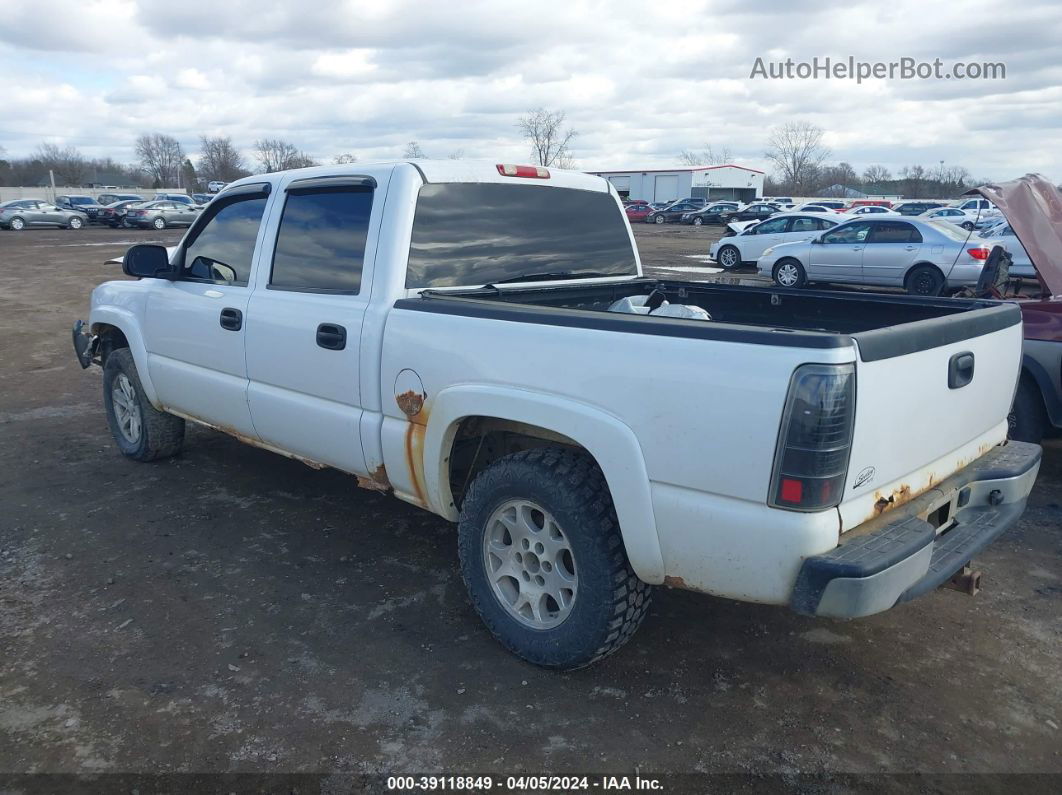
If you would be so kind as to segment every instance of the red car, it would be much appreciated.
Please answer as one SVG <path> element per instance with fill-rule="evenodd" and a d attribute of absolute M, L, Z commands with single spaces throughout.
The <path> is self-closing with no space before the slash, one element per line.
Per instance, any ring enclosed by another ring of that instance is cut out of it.
<path fill-rule="evenodd" d="M 1011 438 L 1021 441 L 1039 442 L 1045 434 L 1062 428 L 1062 203 L 1055 185 L 1040 175 L 1031 174 L 1016 180 L 983 186 L 967 192 L 986 198 L 999 208 L 1028 254 L 1035 269 L 1041 290 L 1038 297 L 1004 293 L 1006 285 L 1000 290 L 1001 276 L 994 279 L 987 273 L 983 281 L 993 281 L 985 288 L 992 297 L 1018 301 L 1022 313 L 1024 334 L 1022 368 L 1009 421 Z"/>
<path fill-rule="evenodd" d="M 627 217 L 631 222 L 638 221 L 644 221 L 647 216 L 653 211 L 651 206 L 647 203 L 642 203 L 628 205 L 625 210 Z"/>

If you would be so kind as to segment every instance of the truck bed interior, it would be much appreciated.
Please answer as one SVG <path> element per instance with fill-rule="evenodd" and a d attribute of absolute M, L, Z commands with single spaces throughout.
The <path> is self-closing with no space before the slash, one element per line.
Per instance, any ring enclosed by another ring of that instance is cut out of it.
<path fill-rule="evenodd" d="M 701 282 L 640 279 L 606 284 L 509 288 L 497 289 L 490 287 L 468 290 L 424 293 L 424 297 L 469 299 L 550 308 L 605 312 L 619 299 L 660 291 L 669 303 L 699 306 L 711 315 L 711 321 L 683 320 L 676 322 L 730 324 L 774 329 L 849 335 L 967 313 L 974 309 L 998 306 L 998 302 L 944 298 L 930 299 L 850 290 L 842 291 L 793 290 L 735 286 Z M 629 315 L 632 319 L 652 322 L 653 318 L 642 315 Z"/>

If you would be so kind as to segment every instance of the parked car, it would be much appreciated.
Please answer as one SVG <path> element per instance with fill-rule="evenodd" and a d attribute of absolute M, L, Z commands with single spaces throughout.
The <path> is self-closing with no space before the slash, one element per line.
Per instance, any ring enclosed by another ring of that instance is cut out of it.
<path fill-rule="evenodd" d="M 835 212 L 834 210 L 821 204 L 815 203 L 807 203 L 796 209 L 800 212 L 821 213 L 828 213 Z"/>
<path fill-rule="evenodd" d="M 645 222 L 659 224 L 678 222 L 684 213 L 691 212 L 701 208 L 697 205 L 682 201 L 671 204 L 661 209 L 654 209 L 644 217 Z"/>
<path fill-rule="evenodd" d="M 225 188 L 228 183 L 221 181 L 210 181 L 207 186 L 207 190 L 212 193 L 216 193 L 220 191 Z"/>
<path fill-rule="evenodd" d="M 645 221 L 647 216 L 653 211 L 651 207 L 647 204 L 636 204 L 628 206 L 625 210 L 627 218 L 632 222 Z"/>
<path fill-rule="evenodd" d="M 917 217 L 926 220 L 935 220 L 950 223 L 960 227 L 965 230 L 972 231 L 975 227 L 975 223 L 978 219 L 978 211 L 967 211 L 954 207 L 943 207 L 929 210 Z"/>
<path fill-rule="evenodd" d="M 752 220 L 763 220 L 780 212 L 778 208 L 772 205 L 760 202 L 747 205 L 745 207 L 728 211 L 721 214 L 720 219 L 721 223 L 727 224 L 733 221 Z"/>
<path fill-rule="evenodd" d="M 862 205 L 856 207 L 850 208 L 839 214 L 844 217 L 887 216 L 899 216 L 900 214 L 886 207 L 879 205 Z"/>
<path fill-rule="evenodd" d="M 945 202 L 922 200 L 913 200 L 911 201 L 902 201 L 893 205 L 891 209 L 903 216 L 918 216 L 924 214 L 925 212 L 947 206 Z"/>
<path fill-rule="evenodd" d="M 215 196 L 215 194 L 203 193 L 195 193 L 191 195 L 193 202 L 199 205 L 204 205 L 209 203 Z"/>
<path fill-rule="evenodd" d="M 991 247 L 967 239 L 967 235 L 946 222 L 907 218 L 897 219 L 849 220 L 807 241 L 781 244 L 765 250 L 757 263 L 760 275 L 770 276 L 779 287 L 800 288 L 811 282 L 866 285 L 904 288 L 911 295 L 938 296 L 947 289 L 957 289 L 976 285 Z"/>
<path fill-rule="evenodd" d="M 0 203 L 0 227 L 16 231 L 32 227 L 52 226 L 64 228 L 79 229 L 88 224 L 88 216 L 85 212 L 58 207 L 42 200 L 32 199 L 18 199 Z"/>
<path fill-rule="evenodd" d="M 653 210 L 657 210 L 664 209 L 674 203 L 672 202 L 653 202 L 649 205 Z"/>
<path fill-rule="evenodd" d="M 683 213 L 679 219 L 679 223 L 692 225 L 721 224 L 723 214 L 736 211 L 740 206 L 735 202 L 718 202 L 700 209 Z"/>
<path fill-rule="evenodd" d="M 765 197 L 761 200 L 784 209 L 785 210 L 795 209 L 796 205 L 792 197 L 782 196 L 784 197 Z"/>
<path fill-rule="evenodd" d="M 835 213 L 815 214 L 794 212 L 779 214 L 760 222 L 753 222 L 735 234 L 721 238 L 710 246 L 709 255 L 722 267 L 728 269 L 738 267 L 745 263 L 755 263 L 766 249 L 782 243 L 807 240 L 821 232 L 836 226 L 841 221 Z"/>
<path fill-rule="evenodd" d="M 1012 258 L 1012 262 L 1009 269 L 1009 275 L 1033 279 L 1037 278 L 1037 273 L 1026 250 L 1015 234 L 1012 227 L 1006 218 L 1000 218 L 998 223 L 977 234 L 977 239 L 982 240 L 987 246 L 1002 245 Z"/>
<path fill-rule="evenodd" d="M 198 205 L 193 196 L 180 193 L 167 194 L 167 193 L 156 194 L 156 195 L 152 201 L 170 201 L 186 205 Z"/>
<path fill-rule="evenodd" d="M 126 217 L 129 210 L 141 206 L 146 203 L 141 200 L 127 200 L 113 203 L 104 207 L 100 214 L 99 218 L 100 222 L 115 228 L 126 226 Z"/>
<path fill-rule="evenodd" d="M 876 206 L 888 209 L 894 205 L 890 200 L 882 199 L 856 199 L 851 201 L 845 206 L 844 211 L 850 211 L 860 207 Z"/>
<path fill-rule="evenodd" d="M 963 211 L 983 216 L 988 213 L 993 214 L 998 214 L 998 208 L 991 202 L 983 198 L 971 198 L 959 202 L 954 206 Z"/>
<path fill-rule="evenodd" d="M 164 229 L 170 226 L 190 226 L 199 216 L 199 208 L 189 203 L 182 203 L 171 201 L 152 201 L 128 210 L 125 219 L 127 225 L 143 228 L 152 227 L 156 229 Z"/>
<path fill-rule="evenodd" d="M 623 646 L 648 612 L 654 583 L 791 608 L 805 615 L 853 618 L 880 612 L 936 589 L 1020 518 L 1039 467 L 1040 447 L 1006 440 L 1006 418 L 1019 368 L 1020 311 L 993 301 L 940 301 L 868 294 L 785 293 L 753 287 L 645 279 L 619 202 L 605 179 L 538 167 L 423 161 L 332 166 L 259 175 L 237 182 L 204 210 L 204 220 L 173 249 L 136 245 L 123 258 L 124 279 L 95 286 L 87 323 L 75 322 L 73 340 L 79 363 L 103 365 L 101 399 L 116 448 L 134 462 L 177 455 L 189 419 L 318 467 L 327 465 L 356 476 L 360 486 L 397 496 L 457 524 L 457 557 L 471 603 L 497 641 L 527 661 L 558 670 L 584 667 Z M 728 412 L 722 423 L 690 395 L 708 395 Z"/>
<path fill-rule="evenodd" d="M 813 204 L 823 207 L 830 211 L 841 212 L 845 209 L 846 205 L 845 201 L 829 199 L 818 199 L 813 202 Z"/>
<path fill-rule="evenodd" d="M 94 198 L 90 196 L 80 195 L 61 195 L 56 197 L 55 205 L 61 209 L 83 213 L 88 219 L 90 223 L 98 221 L 102 205 Z"/>
<path fill-rule="evenodd" d="M 118 202 L 129 201 L 145 201 L 141 195 L 132 193 L 105 193 L 99 195 L 97 198 L 98 203 L 103 206 L 107 206 Z"/>

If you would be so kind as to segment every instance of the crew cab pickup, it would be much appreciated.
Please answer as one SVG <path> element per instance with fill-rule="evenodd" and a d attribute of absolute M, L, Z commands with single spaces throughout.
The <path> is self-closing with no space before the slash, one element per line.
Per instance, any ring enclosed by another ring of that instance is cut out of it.
<path fill-rule="evenodd" d="M 1007 418 L 1021 362 L 1022 330 L 1019 308 L 1005 303 L 747 287 L 646 278 L 619 197 L 608 181 L 581 173 L 471 161 L 323 166 L 246 178 L 224 188 L 174 248 L 134 245 L 122 261 L 129 280 L 108 281 L 94 289 L 88 322 L 74 324 L 74 346 L 82 366 L 103 365 L 103 405 L 119 451 L 146 462 L 179 453 L 188 419 L 283 455 L 351 473 L 361 486 L 389 493 L 456 523 L 459 565 L 475 609 L 501 644 L 528 661 L 562 670 L 588 664 L 622 646 L 646 615 L 652 586 L 664 584 L 740 600 L 783 605 L 808 615 L 848 618 L 884 611 L 947 582 L 1022 513 L 1040 463 L 1038 445 L 1007 441 Z"/>

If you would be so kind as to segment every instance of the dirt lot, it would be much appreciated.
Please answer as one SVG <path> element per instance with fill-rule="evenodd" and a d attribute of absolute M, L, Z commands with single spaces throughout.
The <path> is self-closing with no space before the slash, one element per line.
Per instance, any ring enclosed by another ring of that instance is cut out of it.
<path fill-rule="evenodd" d="M 0 232 L 0 751 L 0 772 L 237 771 L 334 772 L 736 772 L 1062 772 L 1062 621 L 1062 444 L 1051 442 L 1026 517 L 984 555 L 985 591 L 975 599 L 944 590 L 890 613 L 851 623 L 804 619 L 782 609 L 737 603 L 660 588 L 648 621 L 625 649 L 594 669 L 563 675 L 538 670 L 511 657 L 492 641 L 467 603 L 456 567 L 455 531 L 446 523 L 399 501 L 356 488 L 349 476 L 309 468 L 206 430 L 190 429 L 184 454 L 171 462 L 140 466 L 121 458 L 111 441 L 101 408 L 99 368 L 82 371 L 74 361 L 68 332 L 73 319 L 85 316 L 90 288 L 117 272 L 101 262 L 135 241 L 178 239 L 180 233 L 93 230 Z M 644 259 L 653 269 L 695 267 L 717 230 L 670 227 L 637 229 Z M 725 408 L 704 412 L 705 422 L 728 422 Z"/>

